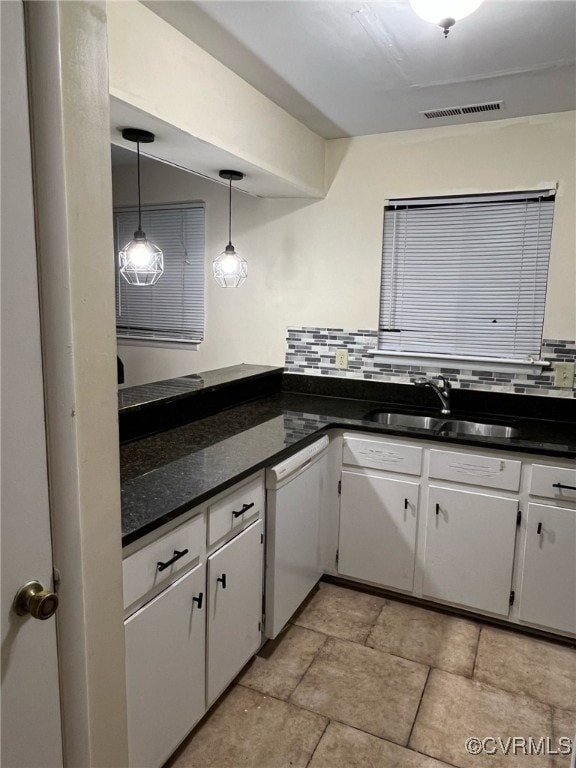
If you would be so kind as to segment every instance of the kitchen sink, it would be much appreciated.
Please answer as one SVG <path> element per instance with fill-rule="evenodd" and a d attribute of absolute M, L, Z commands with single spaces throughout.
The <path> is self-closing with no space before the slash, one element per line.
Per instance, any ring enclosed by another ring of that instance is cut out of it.
<path fill-rule="evenodd" d="M 440 434 L 450 434 L 473 435 L 488 437 L 495 437 L 509 439 L 518 436 L 518 430 L 510 426 L 482 423 L 472 421 L 460 420 L 449 420 L 441 423 L 439 427 L 436 431 Z"/>
<path fill-rule="evenodd" d="M 381 411 L 374 411 L 365 416 L 366 420 L 374 421 L 379 424 L 389 426 L 411 427 L 421 429 L 434 429 L 442 424 L 444 420 L 433 417 L 417 415 L 385 412 Z"/>
<path fill-rule="evenodd" d="M 389 412 L 376 410 L 366 414 L 364 418 L 384 426 L 397 427 L 410 427 L 418 429 L 427 430 L 440 435 L 470 435 L 509 439 L 518 436 L 518 430 L 513 427 L 503 425 L 478 422 L 467 420 L 453 419 L 411 414 Z"/>

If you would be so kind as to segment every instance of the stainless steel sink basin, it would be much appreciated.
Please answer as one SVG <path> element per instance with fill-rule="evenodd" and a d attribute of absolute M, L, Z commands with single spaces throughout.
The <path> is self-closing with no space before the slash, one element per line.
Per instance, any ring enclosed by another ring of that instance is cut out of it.
<path fill-rule="evenodd" d="M 513 427 L 465 420 L 442 418 L 412 414 L 394 413 L 383 411 L 373 411 L 367 414 L 364 418 L 384 426 L 397 427 L 411 427 L 417 429 L 428 430 L 440 435 L 471 435 L 509 439 L 518 436 L 518 430 Z"/>
<path fill-rule="evenodd" d="M 434 417 L 397 413 L 392 413 L 380 411 L 375 411 L 366 415 L 366 419 L 385 426 L 413 427 L 414 428 L 430 430 L 434 429 L 442 424 L 442 420 Z"/>
<path fill-rule="evenodd" d="M 518 430 L 512 427 L 508 426 L 475 422 L 462 420 L 450 420 L 442 422 L 436 431 L 440 434 L 450 434 L 473 435 L 487 437 L 495 437 L 508 439 L 517 436 Z"/>

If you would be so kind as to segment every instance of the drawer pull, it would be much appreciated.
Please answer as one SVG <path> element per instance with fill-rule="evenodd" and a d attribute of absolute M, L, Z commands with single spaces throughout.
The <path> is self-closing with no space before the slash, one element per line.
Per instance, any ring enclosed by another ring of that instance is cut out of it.
<path fill-rule="evenodd" d="M 537 526 L 537 534 L 541 534 L 542 530 L 542 522 L 539 522 Z"/>
<path fill-rule="evenodd" d="M 193 597 L 192 601 L 197 603 L 198 609 L 202 609 L 203 599 L 203 594 L 201 591 L 198 596 Z"/>
<path fill-rule="evenodd" d="M 563 489 L 576 490 L 576 486 L 573 486 L 560 483 L 554 483 L 553 486 L 555 488 Z"/>
<path fill-rule="evenodd" d="M 244 503 L 242 509 L 238 511 L 232 511 L 232 515 L 235 519 L 242 515 L 249 509 L 255 506 L 254 502 L 251 503 L 245 504 Z"/>
<path fill-rule="evenodd" d="M 174 554 L 171 559 L 165 562 L 157 562 L 157 568 L 159 572 L 163 571 L 188 553 L 190 549 L 185 549 L 181 551 L 174 550 Z"/>
<path fill-rule="evenodd" d="M 220 582 L 222 585 L 222 589 L 226 589 L 227 585 L 226 578 L 226 574 L 224 573 L 223 572 L 222 576 L 217 578 L 217 582 Z"/>

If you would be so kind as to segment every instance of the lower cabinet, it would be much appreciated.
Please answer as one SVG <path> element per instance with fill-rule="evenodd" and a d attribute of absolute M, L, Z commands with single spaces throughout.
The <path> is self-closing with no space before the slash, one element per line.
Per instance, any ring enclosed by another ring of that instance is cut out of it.
<path fill-rule="evenodd" d="M 426 524 L 423 596 L 503 616 L 509 615 L 518 508 L 518 499 L 501 497 L 488 493 L 457 490 L 430 485 Z"/>
<path fill-rule="evenodd" d="M 338 571 L 343 575 L 403 590 L 412 590 L 414 578 L 416 531 L 419 491 L 419 483 L 404 480 L 392 479 L 347 471 L 343 471 L 341 478 L 341 496 Z"/>
<path fill-rule="evenodd" d="M 519 611 L 519 618 L 523 621 L 536 624 L 570 633 L 576 633 L 576 509 L 533 503 L 529 503 L 528 508 Z"/>
<path fill-rule="evenodd" d="M 191 728 L 203 716 L 205 708 L 205 568 L 199 564 L 125 621 L 127 702 L 128 714 L 129 765 L 133 768 L 141 768 L 162 765 Z"/>
<path fill-rule="evenodd" d="M 126 668 L 129 754 L 129 768 L 160 768 L 202 717 L 213 702 L 259 648 L 262 640 L 264 484 L 261 474 L 213 498 L 186 522 L 145 544 L 124 559 Z"/>
<path fill-rule="evenodd" d="M 208 558 L 207 668 L 207 706 L 210 706 L 260 646 L 262 636 L 261 631 L 263 575 L 263 522 L 258 520 Z"/>

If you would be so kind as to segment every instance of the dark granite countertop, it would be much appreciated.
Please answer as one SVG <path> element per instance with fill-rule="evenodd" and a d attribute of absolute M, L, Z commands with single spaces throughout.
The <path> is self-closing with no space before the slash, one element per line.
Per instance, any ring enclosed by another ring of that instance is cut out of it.
<path fill-rule="evenodd" d="M 472 418 L 512 423 L 518 430 L 518 436 L 508 440 L 471 436 L 444 436 L 412 428 L 384 427 L 364 418 L 367 413 L 376 408 L 438 414 L 418 406 L 398 407 L 398 403 L 309 394 L 303 392 L 277 391 L 250 402 L 246 402 L 121 447 L 123 544 L 127 545 L 256 471 L 281 459 L 333 427 L 450 443 L 572 458 L 576 458 L 576 422 L 547 419 L 536 420 L 517 416 L 511 421 L 502 417 L 490 419 L 461 410 L 453 413 L 453 418 Z"/>
<path fill-rule="evenodd" d="M 199 398 L 208 392 L 217 390 L 222 391 L 228 386 L 234 386 L 240 382 L 246 382 L 269 374 L 273 372 L 282 372 L 281 368 L 260 365 L 240 364 L 224 368 L 141 385 L 123 388 L 118 393 L 118 406 L 120 415 L 133 411 L 142 411 L 157 406 L 160 402 L 164 405 L 183 399 L 190 401 L 191 395 Z"/>

